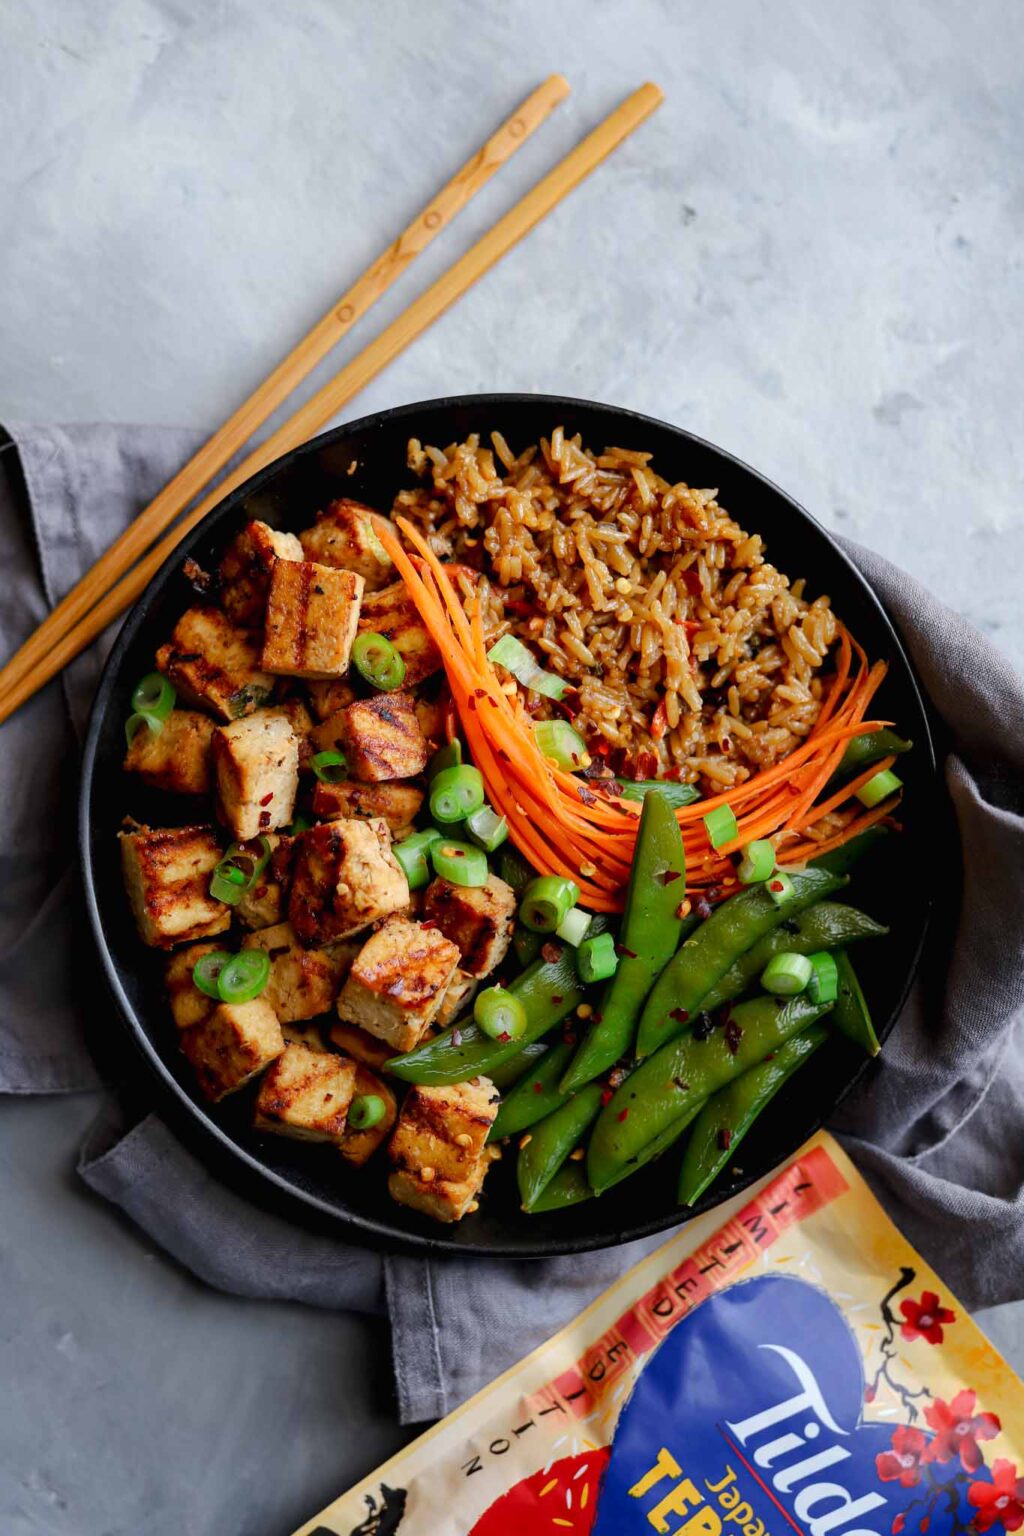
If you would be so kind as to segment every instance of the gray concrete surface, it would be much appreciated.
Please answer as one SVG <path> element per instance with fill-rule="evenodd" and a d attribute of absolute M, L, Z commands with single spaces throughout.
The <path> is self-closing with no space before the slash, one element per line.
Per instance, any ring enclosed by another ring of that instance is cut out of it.
<path fill-rule="evenodd" d="M 751 0 L 434 1 L 271 0 L 10 0 L 0 7 L 0 419 L 105 419 L 211 425 L 224 415 L 524 94 L 555 68 L 570 75 L 575 95 L 340 350 L 335 367 L 391 318 L 635 83 L 654 77 L 668 96 L 661 113 L 513 255 L 355 401 L 350 414 L 455 390 L 538 389 L 610 400 L 680 422 L 751 460 L 829 524 L 890 554 L 1024 662 L 1022 464 L 1017 358 L 1024 317 L 1021 60 L 1024 20 L 1013 0 L 864 0 L 845 6 Z M 81 1099 L 0 1105 L 0 1358 L 7 1392 L 0 1406 L 0 1530 L 13 1536 L 277 1536 L 399 1442 L 388 1404 L 386 1342 L 380 1329 L 346 1318 L 229 1300 L 199 1288 L 75 1185 L 72 1156 L 94 1105 Z M 981 1320 L 1016 1365 L 1024 1366 L 1023 1309 L 1007 1306 Z"/>

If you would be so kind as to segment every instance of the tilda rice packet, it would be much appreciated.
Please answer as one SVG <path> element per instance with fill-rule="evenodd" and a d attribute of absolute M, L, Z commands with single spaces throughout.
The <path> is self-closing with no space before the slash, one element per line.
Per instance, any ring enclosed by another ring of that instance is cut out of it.
<path fill-rule="evenodd" d="M 936 1275 L 894 1228 L 834 1139 L 819 1133 L 789 1164 L 735 1201 L 689 1223 L 598 1298 L 581 1316 L 305 1525 L 296 1536 L 747 1536 L 1003 1536 L 1024 1526 L 1024 1388 Z"/>

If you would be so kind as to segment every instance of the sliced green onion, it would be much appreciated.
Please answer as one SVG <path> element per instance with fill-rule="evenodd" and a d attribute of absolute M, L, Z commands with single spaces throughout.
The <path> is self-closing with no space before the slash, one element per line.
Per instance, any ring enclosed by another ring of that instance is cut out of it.
<path fill-rule="evenodd" d="M 614 975 L 619 964 L 613 935 L 607 931 L 585 939 L 576 950 L 576 967 L 581 980 L 587 984 L 603 981 Z"/>
<path fill-rule="evenodd" d="M 633 780 L 620 776 L 614 780 L 622 789 L 621 798 L 641 802 L 652 790 L 662 794 L 670 806 L 674 809 L 682 808 L 693 803 L 701 798 L 700 793 L 695 785 L 678 783 L 666 780 Z"/>
<path fill-rule="evenodd" d="M 229 1004 L 239 1004 L 253 1000 L 263 992 L 269 979 L 271 966 L 269 954 L 264 949 L 248 949 L 231 956 L 221 969 L 217 979 L 218 994 L 222 1001 Z"/>
<path fill-rule="evenodd" d="M 761 982 L 766 991 L 778 996 L 793 996 L 803 991 L 811 979 L 813 969 L 810 959 L 805 955 L 793 952 L 780 952 L 772 957 L 761 976 Z"/>
<path fill-rule="evenodd" d="M 218 864 L 211 877 L 209 892 L 214 899 L 233 905 L 239 902 L 247 887 L 248 882 L 243 872 L 234 865 L 223 866 Z"/>
<path fill-rule="evenodd" d="M 483 806 L 485 795 L 483 779 L 479 770 L 471 765 L 463 764 L 441 770 L 431 781 L 429 795 L 429 807 L 432 818 L 444 826 L 463 821 L 466 817 Z"/>
<path fill-rule="evenodd" d="M 535 877 L 535 872 L 520 852 L 513 845 L 507 845 L 500 850 L 498 861 L 499 875 L 517 894 L 521 894 Z"/>
<path fill-rule="evenodd" d="M 544 943 L 544 939 L 542 935 L 517 924 L 514 929 L 512 939 L 512 949 L 520 966 L 524 969 L 536 959 Z"/>
<path fill-rule="evenodd" d="M 478 993 L 473 1003 L 473 1018 L 479 1029 L 491 1039 L 506 1041 L 519 1039 L 526 1029 L 527 1017 L 524 1005 L 518 996 L 502 987 L 492 986 Z"/>
<path fill-rule="evenodd" d="M 458 736 L 454 738 L 436 751 L 428 762 L 426 773 L 427 781 L 431 782 L 436 775 L 445 769 L 459 766 L 463 760 L 462 744 Z"/>
<path fill-rule="evenodd" d="M 128 719 L 125 726 L 126 741 L 129 748 L 140 731 L 145 728 L 155 735 L 159 734 L 163 727 L 164 721 L 157 717 L 144 712 L 135 712 Z"/>
<path fill-rule="evenodd" d="M 226 964 L 235 957 L 229 952 L 216 950 L 202 956 L 193 968 L 192 975 L 193 981 L 197 988 L 207 996 L 219 1001 L 218 979 Z"/>
<path fill-rule="evenodd" d="M 576 948 L 584 940 L 591 924 L 592 918 L 591 914 L 574 905 L 558 925 L 555 931 L 557 937 Z"/>
<path fill-rule="evenodd" d="M 569 687 L 568 681 L 542 669 L 533 654 L 514 636 L 506 634 L 487 652 L 487 660 L 505 667 L 524 686 L 553 699 L 560 700 Z"/>
<path fill-rule="evenodd" d="M 533 931 L 544 933 L 554 932 L 570 910 L 579 899 L 580 892 L 576 883 L 563 877 L 549 876 L 540 876 L 530 882 L 523 894 L 519 912 L 519 919 L 522 924 Z"/>
<path fill-rule="evenodd" d="M 345 754 L 341 751 L 332 749 L 318 753 L 310 758 L 309 765 L 319 781 L 328 784 L 335 784 L 344 781 L 347 776 L 348 766 Z"/>
<path fill-rule="evenodd" d="M 767 839 L 757 839 L 744 846 L 741 860 L 737 868 L 737 877 L 740 883 L 744 885 L 763 882 L 768 879 L 776 868 L 776 857 L 774 845 Z"/>
<path fill-rule="evenodd" d="M 393 845 L 392 852 L 406 876 L 410 891 L 418 889 L 426 885 L 430 878 L 430 869 L 427 856 L 431 845 L 442 837 L 442 833 L 436 828 L 428 828 L 412 834 L 407 838 Z"/>
<path fill-rule="evenodd" d="M 176 700 L 176 689 L 160 672 L 153 672 L 142 679 L 132 693 L 131 702 L 133 711 L 152 718 L 162 723 L 172 713 Z"/>
<path fill-rule="evenodd" d="M 541 720 L 534 725 L 534 735 L 537 746 L 545 758 L 554 759 L 560 768 L 569 772 L 577 771 L 588 765 L 590 760 L 583 737 L 565 720 Z"/>
<path fill-rule="evenodd" d="M 872 808 L 902 788 L 904 782 L 888 768 L 876 774 L 863 785 L 856 793 L 856 797 L 865 808 Z"/>
<path fill-rule="evenodd" d="M 253 886 L 268 863 L 271 853 L 271 846 L 267 837 L 261 837 L 257 840 L 258 852 L 250 845 L 236 843 L 231 845 L 214 870 L 209 887 L 210 895 L 215 899 L 233 905 L 238 903 L 242 895 Z"/>
<path fill-rule="evenodd" d="M 373 686 L 384 691 L 392 691 L 401 686 L 406 674 L 405 662 L 397 648 L 387 637 L 375 632 L 364 632 L 357 635 L 352 645 L 351 660 L 365 680 Z"/>
<path fill-rule="evenodd" d="M 370 1129 L 380 1123 L 387 1113 L 385 1102 L 378 1094 L 364 1094 L 354 1098 L 349 1108 L 346 1123 L 347 1128 L 359 1131 Z"/>
<path fill-rule="evenodd" d="M 489 805 L 485 804 L 466 817 L 465 829 L 471 838 L 488 853 L 494 853 L 508 838 L 508 825 L 505 817 L 497 815 Z"/>
<path fill-rule="evenodd" d="M 473 844 L 452 841 L 442 836 L 430 845 L 430 857 L 435 873 L 452 884 L 465 887 L 480 887 L 486 884 L 489 872 L 486 856 L 482 849 Z"/>
<path fill-rule="evenodd" d="M 733 840 L 738 836 L 738 824 L 732 808 L 728 805 L 721 805 L 707 812 L 702 818 L 712 847 L 716 849 Z"/>
<path fill-rule="evenodd" d="M 769 878 L 765 884 L 768 894 L 777 906 L 782 906 L 794 895 L 794 887 L 790 876 L 783 871 L 777 869 Z"/>
<path fill-rule="evenodd" d="M 812 969 L 812 973 L 808 986 L 808 994 L 812 1002 L 818 1004 L 833 1003 L 838 999 L 839 980 L 838 965 L 833 955 L 827 951 L 820 951 L 808 956 Z"/>

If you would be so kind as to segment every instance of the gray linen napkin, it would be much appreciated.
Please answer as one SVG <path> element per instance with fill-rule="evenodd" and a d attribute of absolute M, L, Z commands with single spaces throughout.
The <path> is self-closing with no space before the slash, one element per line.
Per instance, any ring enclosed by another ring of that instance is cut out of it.
<path fill-rule="evenodd" d="M 931 946 L 928 994 L 918 985 L 887 1045 L 884 1064 L 844 1106 L 834 1124 L 906 1233 L 971 1307 L 1024 1296 L 1024 1138 L 1020 1134 L 1024 1063 L 1014 1044 L 1014 1025 L 1024 998 L 1024 691 L 998 652 L 915 582 L 868 551 L 848 546 L 900 628 L 949 740 L 944 772 L 964 849 L 964 893 L 950 889 L 946 917 L 953 940 Z M 215 1287 L 246 1296 L 295 1298 L 320 1306 L 374 1311 L 385 1305 L 391 1323 L 399 1416 L 406 1424 L 443 1414 L 551 1333 L 660 1239 L 575 1259 L 525 1263 L 384 1257 L 357 1245 L 318 1235 L 257 1208 L 215 1178 L 152 1114 L 127 1128 L 113 1099 L 81 1149 L 80 1174 L 93 1189 L 118 1205 L 172 1255 Z M 104 647 L 98 646 L 3 728 L 0 793 L 9 809 L 0 890 L 0 1092 L 67 1092 L 98 1085 L 71 983 L 71 946 L 84 938 L 70 871 L 76 763 L 68 748 L 68 720 L 80 737 Z M 183 433 L 84 426 L 61 429 L 11 428 L 18 449 L 0 453 L 0 520 L 9 575 L 0 592 L 0 654 L 8 655 L 186 456 L 193 441 Z"/>

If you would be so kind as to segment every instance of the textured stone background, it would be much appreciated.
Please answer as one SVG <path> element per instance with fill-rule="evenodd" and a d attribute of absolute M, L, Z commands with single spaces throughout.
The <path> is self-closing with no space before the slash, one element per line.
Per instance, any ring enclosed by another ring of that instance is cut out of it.
<path fill-rule="evenodd" d="M 209 426 L 222 417 L 542 76 L 559 69 L 575 93 L 339 352 L 335 367 L 371 337 L 636 83 L 654 77 L 668 93 L 662 112 L 354 404 L 350 414 L 458 390 L 534 389 L 610 400 L 678 422 L 738 453 L 792 492 L 817 516 L 906 565 L 1022 662 L 1022 441 L 1017 365 L 1022 331 L 1022 11 L 1009 0 L 861 0 L 845 7 L 798 0 L 560 0 L 435 0 L 274 0 L 10 0 L 0 8 L 0 419 L 145 421 Z M 1 1105 L 0 1346 L 8 1392 L 0 1407 L 0 1527 L 7 1536 L 282 1534 L 400 1441 L 390 1418 L 382 1332 L 346 1318 L 228 1300 L 202 1290 L 77 1188 L 70 1163 L 93 1106 L 82 1100 Z M 983 1321 L 1021 1365 L 1024 1330 L 1013 1307 Z"/>

